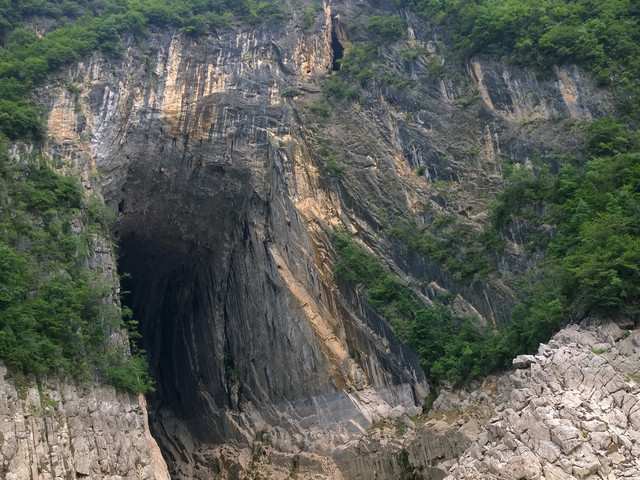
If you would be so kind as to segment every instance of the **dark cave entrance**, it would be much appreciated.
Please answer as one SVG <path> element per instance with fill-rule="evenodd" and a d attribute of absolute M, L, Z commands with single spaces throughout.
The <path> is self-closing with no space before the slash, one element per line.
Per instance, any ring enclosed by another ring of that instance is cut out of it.
<path fill-rule="evenodd" d="M 226 412 L 238 410 L 238 394 L 234 389 L 234 372 L 239 369 L 230 359 L 242 361 L 243 328 L 231 329 L 229 319 L 255 318 L 236 311 L 247 303 L 238 291 L 246 281 L 240 262 L 246 257 L 242 249 L 248 223 L 245 218 L 248 212 L 261 212 L 260 207 L 250 203 L 250 184 L 246 171 L 223 172 L 212 168 L 200 176 L 176 176 L 170 181 L 152 169 L 133 169 L 118 193 L 108 202 L 119 215 L 112 234 L 119 239 L 118 264 L 124 304 L 132 310 L 140 335 L 138 347 L 145 350 L 155 391 L 147 394 L 150 428 L 168 461 L 178 461 L 182 447 L 176 448 L 174 441 L 184 434 L 211 443 L 220 443 L 241 438 L 226 419 Z M 225 182 L 230 175 L 242 187 L 230 194 Z"/>
<path fill-rule="evenodd" d="M 176 343 L 180 338 L 184 338 L 185 331 L 191 312 L 186 311 L 184 304 L 180 305 L 179 293 L 182 286 L 186 286 L 186 278 L 193 277 L 193 266 L 183 251 L 170 243 L 165 243 L 160 237 L 152 238 L 141 238 L 133 233 L 128 233 L 120 237 L 118 270 L 121 276 L 122 302 L 132 310 L 134 319 L 139 322 L 139 333 L 138 346 L 146 351 L 151 375 L 155 382 L 156 391 L 148 396 L 152 404 L 159 402 L 170 405 L 174 408 L 181 408 L 183 400 L 181 393 L 189 390 L 190 385 L 186 384 L 189 368 L 188 345 Z"/>
<path fill-rule="evenodd" d="M 340 68 L 340 61 L 343 57 L 344 53 L 344 48 L 340 41 L 336 32 L 336 28 L 332 28 L 331 39 L 331 46 L 333 55 L 332 64 L 332 70 L 337 72 Z"/>

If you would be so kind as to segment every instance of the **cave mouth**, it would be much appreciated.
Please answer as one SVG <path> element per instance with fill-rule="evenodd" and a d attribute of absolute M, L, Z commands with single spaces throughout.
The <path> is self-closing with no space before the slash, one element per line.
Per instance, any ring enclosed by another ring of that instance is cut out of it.
<path fill-rule="evenodd" d="M 138 321 L 140 337 L 137 345 L 146 351 L 150 373 L 155 382 L 155 392 L 150 395 L 155 404 L 168 404 L 178 411 L 182 410 L 184 400 L 183 396 L 190 386 L 185 383 L 189 369 L 189 345 L 182 341 L 179 349 L 177 342 L 185 336 L 185 330 L 197 307 L 197 292 L 186 298 L 184 293 L 193 291 L 193 280 L 198 274 L 194 252 L 189 252 L 187 248 L 159 234 L 153 238 L 146 236 L 142 237 L 131 232 L 120 235 L 118 271 L 121 277 L 122 302 L 132 310 L 134 319 Z"/>
<path fill-rule="evenodd" d="M 336 28 L 332 28 L 331 38 L 332 58 L 332 70 L 337 72 L 340 68 L 340 61 L 344 55 L 344 48 L 340 41 L 336 32 Z"/>

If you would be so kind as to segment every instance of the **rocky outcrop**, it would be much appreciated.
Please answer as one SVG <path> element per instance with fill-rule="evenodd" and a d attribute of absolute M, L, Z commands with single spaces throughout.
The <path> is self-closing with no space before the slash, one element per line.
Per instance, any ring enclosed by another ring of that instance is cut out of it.
<path fill-rule="evenodd" d="M 595 319 L 589 319 L 560 331 L 548 344 L 541 345 L 537 355 L 517 357 L 514 361 L 516 370 L 500 378 L 497 383 L 500 396 L 495 414 L 484 427 L 477 440 L 451 469 L 447 478 L 456 479 L 476 478 L 579 479 L 606 479 L 638 478 L 640 474 L 640 397 L 640 330 L 623 330 L 614 322 Z"/>
<path fill-rule="evenodd" d="M 392 7 L 381 2 L 327 2 L 312 31 L 300 29 L 300 11 L 285 25 L 263 25 L 195 39 L 173 31 L 153 32 L 147 42 L 128 44 L 122 59 L 86 58 L 37 94 L 50 111 L 46 151 L 50 157 L 72 163 L 89 187 L 103 196 L 118 215 L 116 231 L 121 240 L 121 271 L 132 274 L 124 287 L 140 324 L 157 391 L 149 397 L 151 426 L 175 478 L 235 478 L 258 471 L 269 477 L 304 476 L 392 478 L 416 465 L 435 465 L 465 450 L 482 421 L 462 429 L 435 420 L 415 433 L 410 416 L 419 413 L 428 388 L 417 358 L 398 341 L 387 321 L 367 306 L 357 289 L 337 284 L 332 272 L 331 228 L 346 228 L 417 289 L 425 304 L 444 288 L 454 293 L 460 307 L 495 323 L 505 322 L 514 296 L 498 273 L 484 282 L 465 282 L 440 265 L 408 251 L 385 232 L 394 220 L 414 216 L 428 224 L 433 213 L 454 213 L 478 230 L 487 215 L 487 204 L 502 183 L 502 164 L 506 159 L 527 169 L 536 156 L 551 157 L 559 147 L 571 151 L 580 141 L 559 119 L 583 120 L 598 116 L 608 108 L 606 96 L 575 68 L 561 68 L 547 81 L 502 63 L 477 58 L 437 79 L 429 71 L 429 62 L 445 60 L 446 46 L 422 30 L 418 19 L 403 11 L 408 28 L 407 43 L 380 51 L 395 75 L 411 88 L 372 80 L 358 102 L 326 100 L 321 88 L 332 66 L 331 36 L 348 45 L 363 29 L 346 29 L 363 11 L 388 13 Z M 368 429 L 384 418 L 398 419 L 407 435 L 390 442 L 365 435 Z M 527 264 L 515 246 L 500 259 L 499 271 L 509 276 Z M 326 169 L 327 155 L 340 163 L 340 175 Z M 424 52 L 407 61 L 400 54 L 402 47 Z M 509 233 L 515 245 L 523 232 L 514 227 Z M 455 439 L 454 443 L 438 443 L 444 432 Z"/>
<path fill-rule="evenodd" d="M 362 438 L 340 448 L 339 465 L 346 478 L 399 478 L 463 480 L 468 479 L 602 479 L 637 478 L 640 474 L 638 424 L 640 420 L 640 330 L 621 329 L 614 321 L 589 318 L 578 325 L 571 325 L 560 332 L 547 344 L 542 344 L 537 355 L 522 355 L 514 360 L 514 368 L 500 375 L 495 375 L 461 389 L 445 388 L 436 400 L 430 413 L 424 418 L 399 417 L 371 428 Z"/>
<path fill-rule="evenodd" d="M 145 397 L 118 393 L 111 387 L 90 383 L 74 386 L 55 379 L 47 379 L 36 384 L 30 379 L 12 377 L 5 367 L 0 364 L 0 445 L 1 479 L 12 480 L 94 479 L 117 480 L 169 480 L 169 474 L 158 445 L 149 433 Z"/>
<path fill-rule="evenodd" d="M 500 375 L 495 375 L 461 389 L 444 388 L 426 417 L 412 418 L 401 416 L 377 424 L 358 440 L 342 446 L 336 456 L 344 478 L 408 478 L 428 480 L 503 479 L 554 480 L 639 478 L 640 429 L 640 330 L 630 330 L 632 323 L 621 326 L 614 321 L 588 318 L 579 325 L 571 325 L 555 335 L 549 343 L 541 345 L 538 354 L 520 356 L 514 360 L 514 368 Z"/>

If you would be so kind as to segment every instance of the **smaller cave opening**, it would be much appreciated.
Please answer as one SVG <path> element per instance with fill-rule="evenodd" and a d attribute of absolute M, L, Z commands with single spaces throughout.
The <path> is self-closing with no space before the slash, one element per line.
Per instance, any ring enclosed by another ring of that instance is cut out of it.
<path fill-rule="evenodd" d="M 340 68 L 340 61 L 343 57 L 344 53 L 344 48 L 339 39 L 334 27 L 331 34 L 332 61 L 332 70 L 337 72 Z"/>

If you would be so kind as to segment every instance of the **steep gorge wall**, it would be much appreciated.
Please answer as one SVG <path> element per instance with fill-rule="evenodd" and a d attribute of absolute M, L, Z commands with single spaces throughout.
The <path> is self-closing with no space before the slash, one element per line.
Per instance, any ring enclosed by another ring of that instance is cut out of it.
<path fill-rule="evenodd" d="M 289 37 L 290 45 L 274 45 L 274 38 L 283 38 L 284 32 L 265 28 L 195 42 L 181 36 L 165 37 L 154 59 L 155 71 L 147 75 L 138 49 L 130 48 L 123 63 L 110 64 L 96 58 L 69 73 L 80 80 L 83 95 L 76 99 L 61 87 L 54 93 L 50 129 L 62 151 L 65 142 L 87 147 L 77 153 L 98 170 L 104 196 L 119 212 L 117 234 L 121 239 L 121 263 L 123 271 L 131 272 L 132 305 L 141 327 L 158 390 L 151 398 L 152 426 L 177 475 L 192 476 L 193 452 L 201 446 L 233 441 L 250 444 L 259 432 L 274 424 L 284 427 L 294 451 L 308 448 L 323 452 L 352 435 L 362 433 L 371 422 L 395 408 L 415 414 L 428 390 L 416 358 L 392 337 L 388 338 L 388 327 L 369 326 L 338 302 L 327 257 L 326 221 L 337 226 L 340 204 L 324 198 L 316 165 L 307 163 L 308 147 L 295 120 L 296 110 L 279 94 L 285 80 L 298 79 L 307 67 L 298 51 L 308 48 Z M 345 329 L 361 333 L 346 342 Z M 353 351 L 360 352 L 360 364 L 353 359 Z M 331 60 L 326 52 L 322 64 Z M 371 322 L 383 322 L 373 315 Z"/>
<path fill-rule="evenodd" d="M 74 386 L 57 379 L 46 379 L 35 386 L 31 380 L 18 381 L 0 364 L 0 457 L 2 461 L 0 476 L 7 480 L 75 479 L 79 478 L 113 480 L 169 480 L 169 475 L 159 447 L 151 435 L 147 420 L 146 402 L 144 398 L 126 394 L 117 394 L 113 387 L 88 384 Z"/>
<path fill-rule="evenodd" d="M 395 46 L 382 52 L 396 73 L 415 82 L 411 92 L 384 84 L 362 94 L 361 103 L 337 102 L 329 118 L 318 118 L 311 102 L 323 99 L 319 83 L 332 65 L 331 35 L 334 28 L 345 41 L 346 27 L 363 7 L 347 1 L 327 4 L 309 33 L 300 29 L 297 16 L 284 26 L 265 25 L 194 40 L 174 32 L 154 33 L 146 45 L 127 45 L 123 60 L 86 59 L 38 94 L 50 108 L 48 154 L 72 160 L 87 182 L 99 191 L 118 214 L 121 270 L 132 274 L 124 287 L 133 292 L 130 301 L 140 325 L 158 391 L 149 397 L 151 427 L 176 478 L 209 478 L 249 471 L 263 455 L 285 476 L 295 469 L 338 478 L 341 460 L 330 458 L 336 447 L 361 436 L 372 423 L 384 417 L 418 413 L 428 388 L 416 357 L 399 343 L 384 320 L 364 304 L 357 291 L 337 287 L 332 274 L 329 230 L 345 226 L 364 244 L 376 250 L 395 272 L 423 287 L 425 302 L 443 287 L 453 292 L 466 307 L 490 321 L 505 322 L 512 296 L 508 284 L 496 275 L 486 283 L 466 283 L 438 265 L 417 257 L 384 235 L 390 220 L 420 212 L 426 204 L 437 210 L 451 211 L 478 225 L 486 218 L 486 206 L 502 182 L 501 167 L 504 157 L 526 165 L 538 152 L 547 155 L 578 142 L 548 119 L 556 116 L 579 120 L 598 116 L 608 108 L 606 98 L 573 68 L 557 69 L 556 77 L 542 82 L 529 73 L 491 61 L 473 59 L 453 77 L 434 78 L 428 74 L 428 61 L 442 59 L 442 44 L 422 30 L 419 21 L 404 11 L 410 46 L 423 46 L 428 53 L 412 61 L 403 60 Z M 327 144 L 345 167 L 340 179 L 327 174 L 319 151 Z M 521 269 L 518 252 L 506 252 L 502 273 Z M 66 80 L 74 83 L 80 95 L 63 86 Z M 426 177 L 415 175 L 418 166 L 425 166 Z M 245 447 L 225 449 L 229 442 Z"/>

